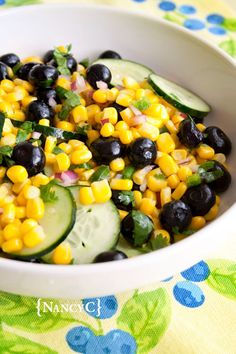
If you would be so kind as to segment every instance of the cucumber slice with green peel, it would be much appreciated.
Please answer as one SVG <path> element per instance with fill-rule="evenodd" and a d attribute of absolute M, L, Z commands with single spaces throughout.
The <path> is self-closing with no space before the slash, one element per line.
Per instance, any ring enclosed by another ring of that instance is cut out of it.
<path fill-rule="evenodd" d="M 110 250 L 115 247 L 118 241 L 120 232 L 120 218 L 117 209 L 112 201 L 101 204 L 94 204 L 86 206 L 79 203 L 79 194 L 80 186 L 73 186 L 69 188 L 77 204 L 76 221 L 74 227 L 64 242 L 68 243 L 71 247 L 72 251 L 73 264 L 85 264 L 93 262 L 95 257 L 102 252 Z M 43 257 L 43 261 L 47 263 L 52 263 L 52 253 L 51 253 Z"/>
<path fill-rule="evenodd" d="M 148 82 L 157 94 L 165 99 L 169 103 L 178 109 L 182 112 L 190 115 L 196 117 L 202 118 L 206 116 L 211 110 L 210 106 L 198 96 L 184 88 L 174 83 L 155 74 L 151 74 L 148 78 Z"/>
<path fill-rule="evenodd" d="M 71 192 L 67 188 L 57 185 L 51 187 L 50 192 L 54 191 L 57 198 L 56 200 L 50 203 L 45 203 L 45 213 L 43 218 L 38 222 L 43 228 L 46 235 L 44 241 L 37 246 L 33 248 L 25 248 L 21 251 L 10 255 L 15 257 L 13 258 L 24 259 L 38 258 L 50 252 L 66 238 L 73 228 L 76 218 L 76 205 L 73 197 Z"/>
<path fill-rule="evenodd" d="M 141 64 L 132 61 L 119 59 L 99 59 L 92 63 L 95 64 L 102 64 L 109 68 L 110 72 L 111 70 L 112 78 L 111 83 L 113 86 L 122 85 L 122 79 L 126 76 L 132 77 L 134 79 L 139 82 L 142 81 L 148 77 L 153 71 L 149 68 Z"/>

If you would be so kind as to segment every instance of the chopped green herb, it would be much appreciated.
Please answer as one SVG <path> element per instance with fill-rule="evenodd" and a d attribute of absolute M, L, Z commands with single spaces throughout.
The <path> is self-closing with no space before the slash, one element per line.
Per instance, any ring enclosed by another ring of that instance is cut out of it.
<path fill-rule="evenodd" d="M 119 201 L 123 204 L 127 206 L 127 205 L 132 204 L 133 208 L 135 204 L 134 195 L 133 191 L 121 191 L 118 196 Z"/>
<path fill-rule="evenodd" d="M 27 140 L 28 134 L 26 131 L 19 129 L 16 137 L 16 144 L 23 142 Z"/>
<path fill-rule="evenodd" d="M 169 132 L 167 128 L 164 126 L 159 129 L 160 134 L 167 132 Z"/>
<path fill-rule="evenodd" d="M 56 155 L 61 154 L 59 153 L 64 153 L 64 151 L 57 146 L 55 146 L 52 152 Z"/>
<path fill-rule="evenodd" d="M 132 179 L 133 175 L 135 171 L 135 167 L 131 166 L 126 166 L 124 170 L 122 176 L 123 179 Z"/>
<path fill-rule="evenodd" d="M 191 187 L 196 186 L 200 184 L 201 184 L 202 180 L 201 182 L 201 176 L 197 173 L 196 173 L 192 175 L 187 178 L 186 183 L 188 187 Z"/>
<path fill-rule="evenodd" d="M 58 184 L 57 180 L 53 179 L 55 180 L 51 180 L 47 185 L 44 185 L 40 186 L 40 190 L 41 194 L 40 195 L 44 202 L 46 203 L 50 203 L 54 202 L 58 200 L 58 198 L 55 193 L 56 192 L 52 190 L 54 185 Z"/>
<path fill-rule="evenodd" d="M 187 236 L 191 235 L 196 232 L 196 230 L 192 230 L 188 229 L 180 232 L 179 228 L 177 227 L 173 227 L 172 230 L 173 233 L 177 235 L 181 234 Z"/>
<path fill-rule="evenodd" d="M 70 170 L 73 170 L 77 168 L 85 169 L 90 170 L 88 169 L 92 169 L 92 165 L 88 163 L 85 163 L 81 164 L 76 164 L 78 165 L 74 164 L 70 165 Z"/>
<path fill-rule="evenodd" d="M 30 133 L 34 131 L 33 124 L 34 126 L 33 122 L 27 121 L 23 123 L 20 127 L 20 128 L 28 133 Z"/>
<path fill-rule="evenodd" d="M 156 238 L 150 239 L 150 240 L 147 245 L 152 251 L 160 249 L 165 247 L 169 245 L 170 243 L 168 239 L 161 234 L 163 233 L 159 233 L 159 234 L 154 237 Z"/>
<path fill-rule="evenodd" d="M 132 213 L 132 217 L 134 222 L 134 228 L 133 232 L 134 244 L 135 247 L 139 247 L 143 245 L 146 241 L 147 240 L 147 236 L 152 232 L 154 227 L 151 219 L 140 211 L 133 210 L 131 213 Z"/>
<path fill-rule="evenodd" d="M 91 182 L 100 181 L 108 178 L 110 173 L 109 167 L 105 165 L 101 165 L 92 175 L 89 180 Z"/>
<path fill-rule="evenodd" d="M 150 104 L 150 102 L 147 98 L 143 98 L 139 100 L 134 102 L 133 104 L 138 110 L 143 111 L 149 108 Z"/>
<path fill-rule="evenodd" d="M 65 99 L 66 97 L 66 93 L 67 95 L 68 90 L 60 86 L 58 86 L 55 88 L 57 96 L 61 99 Z"/>
<path fill-rule="evenodd" d="M 86 68 L 89 66 L 89 58 L 87 58 L 83 59 L 83 60 L 78 63 Z"/>
<path fill-rule="evenodd" d="M 12 69 L 12 70 L 14 74 L 15 76 L 16 74 L 21 67 L 22 65 L 20 62 L 16 64 Z"/>
<path fill-rule="evenodd" d="M 160 173 L 161 174 L 156 174 L 153 176 L 157 179 L 161 180 L 165 180 L 166 178 L 166 176 L 164 174 Z"/>
<path fill-rule="evenodd" d="M 4 158 L 5 164 L 6 162 L 7 167 L 11 167 L 11 166 L 15 165 L 15 161 L 14 161 L 10 158 L 6 156 L 4 156 Z M 2 163 L 3 157 L 1 154 L 0 156 L 0 160 L 1 162 L 0 163 Z"/>
<path fill-rule="evenodd" d="M 175 234 L 180 234 L 179 227 L 175 226 L 176 227 L 172 227 L 172 232 Z"/>
<path fill-rule="evenodd" d="M 206 171 L 208 171 L 213 168 L 215 167 L 215 162 L 213 161 L 208 161 L 203 163 L 199 166 L 199 170 L 200 168 Z"/>
<path fill-rule="evenodd" d="M 67 57 L 69 52 L 71 48 L 71 45 L 67 46 L 67 51 L 68 52 L 64 53 L 57 48 L 54 51 L 53 55 L 54 59 L 56 62 L 58 71 L 63 75 L 70 75 L 70 70 L 68 69 L 67 62 Z"/>
<path fill-rule="evenodd" d="M 13 151 L 13 147 L 7 145 L 5 146 L 0 147 L 0 154 L 6 156 L 11 157 Z"/>
<path fill-rule="evenodd" d="M 58 118 L 62 120 L 65 120 L 68 116 L 72 109 L 79 105 L 80 103 L 80 97 L 75 93 L 71 91 L 67 91 L 64 95 L 65 100 L 63 103 L 62 108 L 58 115 Z"/>
<path fill-rule="evenodd" d="M 82 126 L 77 126 L 76 131 L 78 133 L 81 135 L 86 136 L 87 138 L 87 133 L 90 128 L 90 125 L 86 124 Z"/>
<path fill-rule="evenodd" d="M 224 172 L 220 170 L 216 170 L 211 172 L 206 172 L 203 174 L 201 174 L 202 179 L 207 183 L 210 183 L 218 179 L 223 176 Z"/>

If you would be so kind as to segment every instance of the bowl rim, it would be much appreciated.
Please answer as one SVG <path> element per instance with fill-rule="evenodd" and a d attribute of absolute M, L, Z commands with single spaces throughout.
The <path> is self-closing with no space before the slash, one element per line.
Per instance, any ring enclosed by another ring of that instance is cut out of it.
<path fill-rule="evenodd" d="M 57 277 L 70 274 L 75 276 L 90 274 L 98 274 L 103 271 L 115 272 L 125 270 L 125 268 L 136 268 L 140 262 L 150 265 L 154 263 L 157 252 L 161 259 L 167 252 L 169 255 L 177 253 L 179 249 L 190 244 L 198 244 L 202 242 L 206 236 L 203 232 L 207 231 L 210 236 L 211 230 L 216 229 L 217 224 L 221 222 L 222 218 L 230 218 L 234 216 L 236 211 L 236 201 L 226 211 L 215 220 L 207 225 L 201 230 L 198 231 L 189 237 L 178 242 L 168 247 L 145 254 L 143 254 L 117 262 L 108 262 L 92 264 L 80 264 L 69 267 L 65 265 L 41 264 L 25 262 L 21 260 L 11 259 L 0 257 L 0 266 L 11 271 L 18 269 L 18 271 L 27 271 L 35 274 L 39 272 L 49 276 Z M 43 9 L 51 11 L 57 9 L 69 8 L 84 9 L 88 10 L 90 9 L 102 12 L 106 12 L 111 14 L 115 12 L 124 15 L 157 22 L 167 28 L 171 28 L 183 35 L 190 38 L 215 52 L 222 60 L 231 65 L 233 69 L 236 69 L 236 60 L 231 57 L 225 52 L 219 48 L 216 44 L 209 42 L 205 39 L 200 37 L 197 33 L 193 32 L 185 28 L 149 13 L 144 14 L 141 10 L 131 9 L 127 10 L 123 8 L 113 7 L 108 5 L 62 3 L 58 4 L 42 4 L 19 7 L 4 10 L 0 12 L 0 18 L 10 15 L 14 13 L 19 14 L 32 11 L 36 12 Z"/>

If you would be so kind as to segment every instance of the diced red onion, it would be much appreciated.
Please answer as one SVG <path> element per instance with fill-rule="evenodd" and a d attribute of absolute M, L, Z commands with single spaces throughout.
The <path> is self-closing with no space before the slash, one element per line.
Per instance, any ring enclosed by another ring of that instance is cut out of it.
<path fill-rule="evenodd" d="M 33 132 L 32 134 L 32 138 L 36 140 L 38 140 L 40 138 L 41 134 L 42 133 L 37 132 Z"/>
<path fill-rule="evenodd" d="M 113 178 L 116 179 L 122 179 L 122 174 L 115 174 L 117 175 Z"/>
<path fill-rule="evenodd" d="M 118 90 L 122 90 L 124 87 L 122 85 L 119 85 L 115 86 Z"/>
<path fill-rule="evenodd" d="M 189 163 L 192 159 L 193 158 L 189 157 L 185 159 L 178 162 L 179 165 L 185 165 Z"/>
<path fill-rule="evenodd" d="M 59 78 L 63 78 L 67 80 L 70 80 L 70 76 L 69 75 L 65 75 L 61 74 L 60 76 L 59 74 Z"/>
<path fill-rule="evenodd" d="M 79 93 L 85 91 L 87 88 L 86 83 L 84 77 L 80 75 L 80 77 L 79 75 L 76 81 L 76 86 Z"/>
<path fill-rule="evenodd" d="M 187 118 L 187 115 L 185 113 L 181 112 L 180 115 L 182 117 L 185 119 Z"/>
<path fill-rule="evenodd" d="M 198 171 L 199 165 L 193 165 L 189 166 L 192 171 L 193 173 L 194 171 L 194 173 Z"/>
<path fill-rule="evenodd" d="M 135 116 L 143 115 L 142 114 L 142 112 L 133 105 L 129 105 L 130 110 L 131 109 Z"/>
<path fill-rule="evenodd" d="M 48 102 L 50 107 L 54 108 L 57 104 L 56 100 L 52 97 L 50 97 Z"/>
<path fill-rule="evenodd" d="M 146 174 L 150 172 L 155 166 L 156 165 L 149 165 L 147 166 L 142 169 L 142 170 L 144 174 Z"/>
<path fill-rule="evenodd" d="M 146 116 L 142 114 L 140 115 L 134 116 L 134 117 L 130 119 L 130 126 L 134 126 L 142 124 L 146 122 Z"/>
<path fill-rule="evenodd" d="M 101 125 L 105 125 L 103 124 L 109 123 L 109 118 L 105 118 L 101 120 Z"/>
<path fill-rule="evenodd" d="M 64 186 L 68 186 L 74 183 L 78 180 L 78 175 L 73 171 L 69 170 L 61 173 L 56 173 L 55 176 L 56 179 L 60 179 L 63 183 Z"/>
<path fill-rule="evenodd" d="M 105 90 L 109 87 L 108 86 L 106 82 L 102 81 L 97 81 L 96 84 L 98 89 Z"/>
<path fill-rule="evenodd" d="M 141 192 L 145 192 L 147 187 L 147 181 L 145 178 L 145 180 L 141 186 L 140 185 L 140 190 Z"/>
<path fill-rule="evenodd" d="M 72 91 L 76 91 L 78 88 L 76 79 L 75 81 L 72 81 L 71 84 L 71 89 Z"/>

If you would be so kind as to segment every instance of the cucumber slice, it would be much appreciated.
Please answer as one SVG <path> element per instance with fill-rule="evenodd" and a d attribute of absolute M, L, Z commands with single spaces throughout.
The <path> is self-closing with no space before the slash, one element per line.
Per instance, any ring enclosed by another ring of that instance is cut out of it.
<path fill-rule="evenodd" d="M 174 106 L 182 112 L 190 115 L 196 117 L 202 118 L 206 116 L 211 110 L 210 106 L 204 101 L 199 97 L 193 93 L 174 83 L 155 74 L 151 74 L 148 78 L 148 82 L 157 94 L 165 99 L 166 101 Z"/>
<path fill-rule="evenodd" d="M 120 85 L 122 85 L 122 81 L 123 77 L 128 76 L 132 77 L 134 79 L 139 82 L 142 81 L 148 77 L 153 71 L 147 67 L 138 63 L 131 61 L 127 60 L 115 59 L 98 59 L 92 64 L 102 64 L 109 68 L 111 72 L 112 76 L 112 79 L 111 84 L 115 86 Z"/>
<path fill-rule="evenodd" d="M 79 191 L 81 187 L 77 186 L 69 187 L 69 188 L 75 200 L 77 205 L 76 221 L 72 230 L 65 241 L 70 244 L 72 250 L 73 264 L 85 264 L 93 262 L 94 258 L 100 253 L 111 249 L 115 247 L 118 241 L 120 230 L 120 218 L 117 209 L 112 201 L 107 202 L 103 204 L 95 204 L 86 206 L 79 204 Z M 52 263 L 52 253 L 51 253 L 43 257 L 43 261 L 47 263 Z"/>
<path fill-rule="evenodd" d="M 3 125 L 4 127 L 5 119 L 5 114 L 2 112 L 0 112 L 0 138 L 2 137 Z"/>
<path fill-rule="evenodd" d="M 45 240 L 37 246 L 33 248 L 25 248 L 21 251 L 14 254 L 13 256 L 16 258 L 23 259 L 38 258 L 46 254 L 51 251 L 65 239 L 72 229 L 75 223 L 76 217 L 76 205 L 71 193 L 67 188 L 58 185 L 52 186 L 52 191 L 54 191 L 57 198 L 56 202 L 50 203 L 45 203 L 45 214 L 43 218 L 39 223 L 43 228 L 46 234 Z"/>

